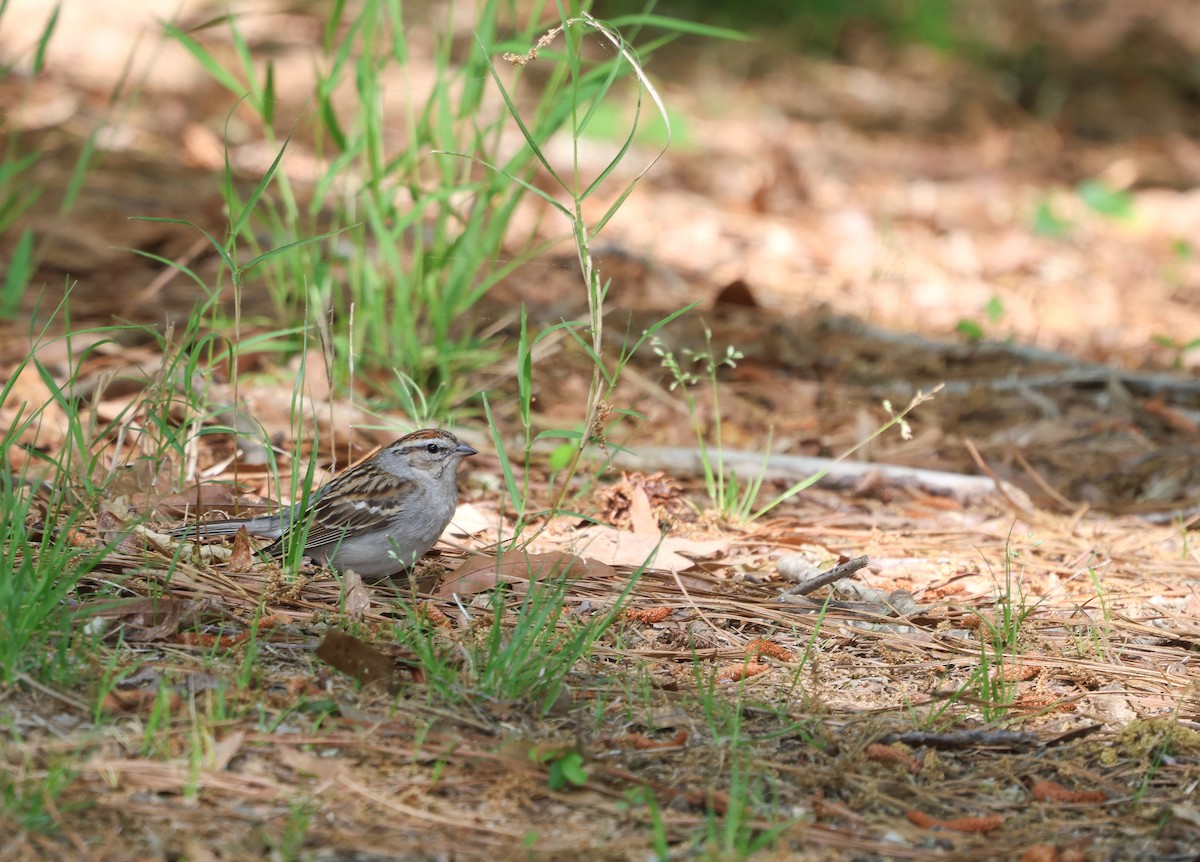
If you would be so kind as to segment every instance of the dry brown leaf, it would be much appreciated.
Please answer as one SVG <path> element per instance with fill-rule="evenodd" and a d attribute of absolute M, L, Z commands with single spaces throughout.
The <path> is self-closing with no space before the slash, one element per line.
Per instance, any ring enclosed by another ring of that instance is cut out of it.
<path fill-rule="evenodd" d="M 186 515 L 197 517 L 214 510 L 233 511 L 238 504 L 234 486 L 230 484 L 207 482 L 179 493 L 158 498 L 155 508 L 156 513 L 169 517 L 178 517 Z M 149 505 L 155 495 L 143 492 L 130 495 L 131 505 L 141 510 Z"/>
<path fill-rule="evenodd" d="M 507 551 L 498 558 L 479 556 L 470 558 L 446 577 L 435 594 L 440 597 L 471 595 L 494 588 L 499 583 L 518 583 L 566 577 L 576 580 L 585 576 L 599 577 L 616 583 L 620 578 L 616 571 L 603 563 L 561 552 L 551 552 L 532 554 L 522 551 Z"/>
<path fill-rule="evenodd" d="M 361 577 L 351 569 L 347 569 L 342 576 L 345 612 L 352 620 L 362 620 L 371 605 L 371 596 Z"/>
<path fill-rule="evenodd" d="M 445 535 L 458 538 L 464 538 L 494 529 L 496 522 L 495 516 L 490 518 L 473 505 L 468 503 L 460 505 L 446 530 Z"/>
<path fill-rule="evenodd" d="M 106 601 L 98 603 L 93 607 L 84 607 L 83 612 L 111 620 L 123 629 L 125 640 L 133 642 L 151 642 L 163 640 L 175 634 L 185 613 L 191 611 L 197 603 L 164 596 L 130 600 Z"/>
<path fill-rule="evenodd" d="M 349 768 L 349 764 L 344 759 L 336 758 L 320 757 L 287 745 L 281 745 L 276 748 L 276 757 L 280 763 L 301 775 L 311 775 L 324 779 L 332 779 Z"/>
<path fill-rule="evenodd" d="M 316 651 L 317 657 L 336 669 L 358 680 L 364 687 L 377 685 L 394 692 L 398 682 L 395 665 L 392 659 L 377 649 L 354 637 L 338 631 L 329 631 Z"/>
<path fill-rule="evenodd" d="M 732 539 L 723 537 L 711 540 L 695 540 L 674 536 L 661 537 L 656 533 L 652 535 L 624 532 L 602 525 L 593 525 L 577 531 L 569 540 L 573 548 L 587 552 L 588 556 L 613 566 L 637 568 L 645 564 L 649 568 L 678 572 L 692 567 L 696 559 L 709 559 L 723 554 Z"/>
<path fill-rule="evenodd" d="M 102 541 L 108 543 L 117 540 L 113 550 L 119 554 L 137 555 L 146 550 L 146 541 L 143 536 L 127 530 L 124 522 L 112 512 L 102 507 L 96 516 L 96 527 Z"/>
<path fill-rule="evenodd" d="M 235 756 L 239 753 L 246 738 L 246 730 L 239 729 L 230 733 L 216 744 L 212 750 L 210 762 L 207 764 L 207 768 L 217 771 L 224 771 Z"/>
<path fill-rule="evenodd" d="M 249 572 L 255 559 L 249 534 L 244 526 L 235 534 L 229 562 L 230 570 L 236 572 Z"/>
<path fill-rule="evenodd" d="M 661 533 L 658 522 L 653 513 L 648 495 L 644 487 L 639 485 L 630 488 L 630 506 L 629 511 L 630 525 L 633 532 L 658 537 Z"/>

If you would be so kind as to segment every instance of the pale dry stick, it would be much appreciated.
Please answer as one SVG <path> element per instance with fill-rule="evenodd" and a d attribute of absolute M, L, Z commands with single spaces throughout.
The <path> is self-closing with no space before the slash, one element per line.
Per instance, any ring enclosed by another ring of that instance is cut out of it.
<path fill-rule="evenodd" d="M 813 576 L 781 592 L 777 598 L 781 599 L 787 596 L 796 595 L 805 596 L 821 587 L 829 585 L 852 575 L 869 564 L 869 556 L 863 555 L 839 564 L 828 570 Z"/>
<path fill-rule="evenodd" d="M 197 418 L 191 421 L 184 448 L 185 454 L 185 476 L 197 476 L 199 461 L 199 439 L 202 428 L 202 422 Z M 197 499 L 199 507 L 200 488 L 197 486 Z"/>
<path fill-rule="evenodd" d="M 726 466 L 739 470 L 763 471 L 764 478 L 793 481 L 799 476 L 821 475 L 819 482 L 846 482 L 860 479 L 868 473 L 879 473 L 887 480 L 901 483 L 910 482 L 922 487 L 954 494 L 959 499 L 967 499 L 993 491 L 994 480 L 984 477 L 874 462 L 862 462 L 772 453 L 764 461 L 763 453 L 740 450 L 722 450 Z M 637 451 L 614 453 L 613 462 L 616 466 L 641 469 L 662 469 L 690 474 L 701 474 L 703 469 L 699 449 L 695 447 L 637 447 Z"/>
<path fill-rule="evenodd" d="M 866 446 L 893 426 L 899 426 L 903 439 L 911 439 L 911 430 L 906 420 L 907 416 L 920 405 L 934 398 L 943 389 L 944 383 L 939 383 L 928 392 L 918 390 L 903 409 L 896 413 L 889 401 L 884 400 L 883 405 L 889 415 L 889 420 L 856 444 L 838 455 L 832 462 L 836 466 Z M 756 520 L 763 515 L 795 494 L 827 475 L 830 470 L 823 470 L 794 484 L 766 505 L 750 515 L 750 520 Z"/>
<path fill-rule="evenodd" d="M 464 622 L 469 626 L 472 622 L 472 618 L 469 612 L 463 604 L 461 598 L 457 592 L 451 594 L 455 604 L 462 615 Z"/>
<path fill-rule="evenodd" d="M 232 464 L 237 458 L 237 451 L 214 463 L 210 467 L 205 470 L 198 473 L 197 478 L 207 480 L 221 476 Z M 198 458 L 198 447 L 192 451 Z M 192 464 L 194 470 L 196 465 Z"/>

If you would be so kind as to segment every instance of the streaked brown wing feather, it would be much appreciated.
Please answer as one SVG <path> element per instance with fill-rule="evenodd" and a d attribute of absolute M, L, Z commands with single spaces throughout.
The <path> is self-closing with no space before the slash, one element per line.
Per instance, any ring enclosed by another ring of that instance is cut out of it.
<path fill-rule="evenodd" d="M 372 501 L 379 501 L 379 491 L 384 490 L 388 493 L 384 499 L 403 499 L 411 480 L 400 480 L 389 474 L 373 476 L 355 470 L 337 477 L 318 491 L 310 501 L 306 515 L 310 525 L 305 548 L 314 549 L 336 545 L 349 537 L 377 529 L 391 517 L 393 510 L 372 505 Z M 276 555 L 282 554 L 283 540 L 277 540 L 266 550 Z"/>

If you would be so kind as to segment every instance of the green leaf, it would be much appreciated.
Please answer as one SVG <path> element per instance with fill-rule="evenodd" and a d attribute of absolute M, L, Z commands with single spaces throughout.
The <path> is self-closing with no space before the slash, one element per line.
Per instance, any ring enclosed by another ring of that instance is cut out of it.
<path fill-rule="evenodd" d="M 964 318 L 959 321 L 955 327 L 956 332 L 965 337 L 968 341 L 973 342 L 981 341 L 984 337 L 984 331 L 982 327 L 979 323 Z"/>
<path fill-rule="evenodd" d="M 985 306 L 985 313 L 990 323 L 995 324 L 999 322 L 1003 317 L 1005 313 L 1005 309 L 1002 301 L 999 296 L 993 295 Z"/>
<path fill-rule="evenodd" d="M 1099 180 L 1087 179 L 1077 185 L 1077 192 L 1088 207 L 1099 214 L 1116 218 L 1127 219 L 1132 217 L 1132 197 L 1128 192 L 1115 190 L 1110 188 Z"/>
<path fill-rule="evenodd" d="M 164 31 L 167 36 L 176 40 L 196 59 L 211 77 L 236 96 L 241 97 L 245 96 L 249 90 L 231 72 L 199 43 L 187 33 L 175 25 L 168 23 L 163 23 Z"/>
<path fill-rule="evenodd" d="M 588 774 L 583 767 L 583 756 L 579 753 L 572 750 L 553 760 L 549 763 L 548 784 L 551 790 L 560 790 L 570 785 L 580 787 L 585 785 L 588 779 Z"/>
<path fill-rule="evenodd" d="M 567 443 L 556 447 L 551 451 L 548 461 L 549 469 L 553 472 L 557 472 L 566 468 L 571 461 L 577 446 L 576 444 Z"/>
<path fill-rule="evenodd" d="M 1032 230 L 1037 235 L 1052 238 L 1061 238 L 1069 232 L 1072 226 L 1071 222 L 1058 216 L 1053 210 L 1048 198 L 1044 197 L 1039 203 L 1035 212 Z"/>
<path fill-rule="evenodd" d="M 757 37 L 733 29 L 718 27 L 671 17 L 643 13 L 607 18 L 606 23 L 614 29 L 621 30 L 632 25 L 662 28 L 673 32 L 734 41 L 757 41 Z"/>
<path fill-rule="evenodd" d="M 268 59 L 266 66 L 265 79 L 262 96 L 261 115 L 265 126 L 273 125 L 276 101 L 275 86 L 275 69 L 273 59 Z"/>

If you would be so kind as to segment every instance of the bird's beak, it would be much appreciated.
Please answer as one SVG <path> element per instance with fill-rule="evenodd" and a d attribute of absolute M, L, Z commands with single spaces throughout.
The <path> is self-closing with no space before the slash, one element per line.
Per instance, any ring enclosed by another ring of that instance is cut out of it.
<path fill-rule="evenodd" d="M 478 454 L 477 450 L 464 443 L 460 442 L 453 451 L 453 453 L 461 457 L 467 457 Z"/>

